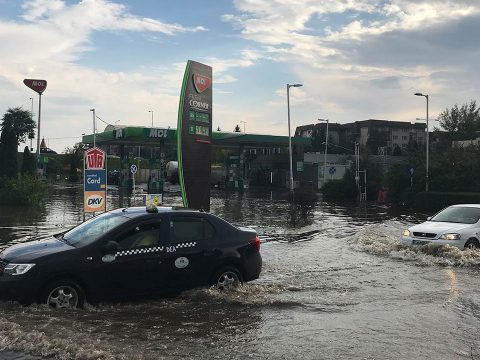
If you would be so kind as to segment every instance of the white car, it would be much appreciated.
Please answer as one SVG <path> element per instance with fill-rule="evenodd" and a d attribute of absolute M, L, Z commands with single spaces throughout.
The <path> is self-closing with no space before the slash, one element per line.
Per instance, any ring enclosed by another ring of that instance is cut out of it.
<path fill-rule="evenodd" d="M 480 248 L 480 204 L 459 204 L 448 207 L 431 217 L 427 218 L 426 222 L 411 227 L 403 231 L 403 235 L 401 239 L 401 243 L 407 245 L 426 245 L 430 244 L 455 246 L 462 250 Z"/>

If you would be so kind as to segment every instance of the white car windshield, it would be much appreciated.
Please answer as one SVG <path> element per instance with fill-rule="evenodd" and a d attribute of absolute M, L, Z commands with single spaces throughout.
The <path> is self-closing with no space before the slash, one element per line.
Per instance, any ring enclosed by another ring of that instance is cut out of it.
<path fill-rule="evenodd" d="M 450 207 L 443 210 L 432 218 L 430 221 L 441 222 L 462 223 L 469 224 L 473 224 L 479 221 L 480 217 L 480 208 L 470 207 Z"/>
<path fill-rule="evenodd" d="M 103 235 L 117 226 L 130 220 L 129 218 L 111 213 L 104 213 L 85 222 L 70 230 L 63 235 L 63 240 L 76 247 L 84 246 L 90 244 L 98 239 Z"/>

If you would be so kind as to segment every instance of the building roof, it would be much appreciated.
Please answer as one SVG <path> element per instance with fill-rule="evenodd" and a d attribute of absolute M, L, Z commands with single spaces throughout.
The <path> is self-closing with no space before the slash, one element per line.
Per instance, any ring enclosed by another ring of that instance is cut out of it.
<path fill-rule="evenodd" d="M 176 143 L 176 129 L 127 126 L 112 126 L 105 129 L 106 131 L 96 134 L 96 143 L 100 144 L 118 145 L 122 144 L 131 145 L 157 145 L 161 142 Z M 288 136 L 284 136 L 260 134 L 253 134 L 238 132 L 220 132 L 212 132 L 212 139 L 213 145 L 226 146 L 236 146 L 241 145 L 254 147 L 269 146 L 288 146 Z M 310 145 L 310 139 L 298 137 L 292 137 L 292 143 L 297 144 Z M 82 142 L 84 143 L 93 144 L 93 134 L 83 135 Z"/>

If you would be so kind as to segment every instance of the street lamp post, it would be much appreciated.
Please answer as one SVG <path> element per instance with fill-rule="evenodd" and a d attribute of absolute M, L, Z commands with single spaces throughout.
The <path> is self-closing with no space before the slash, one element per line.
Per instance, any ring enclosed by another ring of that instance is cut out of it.
<path fill-rule="evenodd" d="M 246 132 L 245 127 L 246 122 L 242 120 L 242 121 L 239 122 L 242 123 L 243 123 L 243 132 L 245 133 Z"/>
<path fill-rule="evenodd" d="M 290 191 L 293 192 L 294 188 L 293 179 L 292 150 L 291 136 L 290 123 L 290 112 L 289 95 L 289 91 L 290 87 L 299 87 L 304 86 L 301 84 L 296 83 L 298 84 L 287 84 L 287 100 L 288 120 L 288 126 L 289 146 L 289 160 L 290 180 Z"/>
<path fill-rule="evenodd" d="M 328 142 L 328 132 L 329 120 L 327 119 L 318 119 L 318 121 L 322 122 L 326 122 L 326 128 L 325 145 L 324 160 L 323 179 L 323 185 L 321 186 L 324 186 L 326 182 L 326 164 L 327 160 Z"/>
<path fill-rule="evenodd" d="M 153 129 L 153 117 L 154 111 L 152 110 L 147 111 L 150 113 L 151 113 L 151 126 Z"/>
<path fill-rule="evenodd" d="M 426 98 L 426 178 L 425 187 L 427 193 L 429 190 L 429 96 L 430 95 L 417 92 L 413 95 L 418 96 L 422 96 Z"/>
<path fill-rule="evenodd" d="M 33 140 L 33 131 L 29 134 L 30 142 L 30 149 L 32 152 L 33 146 L 32 142 Z M 31 100 L 31 119 L 33 123 L 33 97 L 28 98 Z"/>
<path fill-rule="evenodd" d="M 95 148 L 96 146 L 96 122 L 95 109 L 93 108 L 89 110 L 93 112 L 93 144 Z"/>

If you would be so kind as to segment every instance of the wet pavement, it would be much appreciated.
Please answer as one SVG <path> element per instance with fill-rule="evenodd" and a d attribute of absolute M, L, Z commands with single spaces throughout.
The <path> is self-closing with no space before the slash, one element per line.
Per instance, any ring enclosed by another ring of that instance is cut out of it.
<path fill-rule="evenodd" d="M 212 212 L 233 223 L 254 226 L 261 236 L 264 267 L 260 279 L 229 293 L 222 293 L 212 289 L 194 289 L 172 298 L 113 304 L 88 305 L 84 310 L 56 311 L 42 305 L 23 307 L 15 303 L 0 303 L 0 359 L 45 358 L 74 359 L 232 359 L 480 359 L 480 341 L 478 337 L 480 313 L 480 251 L 460 251 L 451 247 L 434 248 L 428 247 L 406 248 L 396 241 L 402 230 L 410 224 L 423 221 L 426 215 L 398 215 L 382 207 L 371 206 L 365 207 L 317 206 L 305 224 L 294 228 L 289 225 L 289 205 L 278 193 L 265 192 L 226 193 L 212 192 Z M 36 211 L 0 208 L 0 247 L 28 240 L 35 236 L 45 237 L 81 222 L 82 188 L 57 186 L 53 188 L 46 207 Z M 110 192 L 111 207 L 117 207 L 128 199 L 119 200 L 119 193 Z M 180 205 L 180 198 L 174 194 L 165 197 L 165 205 Z"/>

